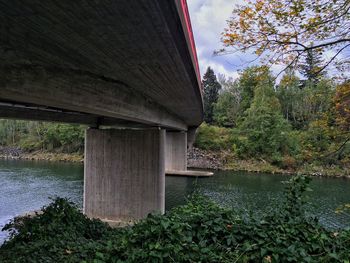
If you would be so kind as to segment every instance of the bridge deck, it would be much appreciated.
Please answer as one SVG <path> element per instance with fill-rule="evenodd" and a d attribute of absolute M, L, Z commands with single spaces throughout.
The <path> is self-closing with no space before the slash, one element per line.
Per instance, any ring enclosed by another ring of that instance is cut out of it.
<path fill-rule="evenodd" d="M 93 118 L 123 120 L 184 130 L 186 126 L 198 126 L 202 121 L 203 110 L 199 80 L 199 75 L 192 35 L 184 0 L 165 1 L 161 0 L 150 1 L 146 0 L 91 1 L 51 0 L 0 0 L 0 101 L 11 102 L 5 106 L 10 107 L 14 104 L 37 106 L 37 112 L 42 106 L 54 109 L 90 114 L 89 121 Z M 7 117 L 7 107 L 0 110 L 1 117 Z M 36 116 L 43 116 L 48 112 L 42 112 Z"/>

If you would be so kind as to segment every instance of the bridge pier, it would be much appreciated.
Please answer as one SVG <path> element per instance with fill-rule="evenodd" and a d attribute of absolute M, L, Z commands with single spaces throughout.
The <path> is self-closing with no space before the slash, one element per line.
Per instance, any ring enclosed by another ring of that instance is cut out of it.
<path fill-rule="evenodd" d="M 195 140 L 196 128 L 191 128 L 187 132 L 181 131 L 167 131 L 166 134 L 165 159 L 165 171 L 167 175 L 179 176 L 198 177 L 206 177 L 214 175 L 212 172 L 199 171 L 187 170 L 187 149 L 191 149 Z"/>
<path fill-rule="evenodd" d="M 113 221 L 126 221 L 144 218 L 150 213 L 156 211 L 164 212 L 165 206 L 165 130 L 155 129 L 133 130 L 127 129 L 123 130 L 109 129 L 90 129 L 86 130 L 85 153 L 84 190 L 84 211 L 87 216 L 94 218 L 98 218 Z"/>
<path fill-rule="evenodd" d="M 165 170 L 168 171 L 186 171 L 187 169 L 187 132 L 179 131 L 167 131 L 166 134 L 166 149 L 165 166 Z"/>
<path fill-rule="evenodd" d="M 199 127 L 190 127 L 192 128 L 188 128 L 187 135 L 187 147 L 188 149 L 192 149 L 193 147 L 193 145 L 195 141 L 197 129 Z"/>

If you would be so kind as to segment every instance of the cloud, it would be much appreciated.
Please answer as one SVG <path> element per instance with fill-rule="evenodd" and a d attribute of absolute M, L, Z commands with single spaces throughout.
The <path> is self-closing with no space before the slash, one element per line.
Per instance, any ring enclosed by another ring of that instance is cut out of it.
<path fill-rule="evenodd" d="M 221 34 L 226 26 L 226 21 L 230 18 L 233 8 L 239 1 L 231 0 L 189 0 L 188 3 L 195 40 L 196 42 L 198 58 L 202 76 L 205 72 L 207 67 L 211 66 L 216 73 L 226 74 L 226 76 L 235 78 L 238 76 L 236 64 L 241 64 L 238 58 L 231 56 L 214 56 L 213 52 L 223 47 L 221 41 Z"/>
<path fill-rule="evenodd" d="M 212 55 L 214 51 L 223 48 L 221 41 L 221 34 L 227 26 L 227 21 L 231 17 L 234 7 L 238 4 L 244 4 L 244 0 L 188 0 L 188 3 L 192 26 L 196 43 L 198 59 L 202 77 L 209 65 L 213 69 L 216 74 L 223 74 L 229 77 L 236 78 L 239 76 L 238 71 L 242 70 L 248 66 L 259 65 L 259 61 L 258 60 L 253 63 L 248 63 L 256 58 L 255 54 L 241 53 L 219 56 Z M 274 75 L 278 75 L 284 68 L 284 65 L 274 65 L 270 68 Z"/>

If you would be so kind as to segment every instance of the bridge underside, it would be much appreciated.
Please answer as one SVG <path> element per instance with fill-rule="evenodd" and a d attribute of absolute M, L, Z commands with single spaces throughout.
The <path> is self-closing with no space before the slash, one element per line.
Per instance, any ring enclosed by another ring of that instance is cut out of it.
<path fill-rule="evenodd" d="M 89 216 L 111 220 L 126 219 L 138 219 L 155 210 L 164 211 L 164 174 L 166 169 L 177 170 L 186 170 L 186 153 L 187 143 L 192 144 L 195 128 L 202 122 L 203 110 L 198 67 L 185 0 L 137 0 L 102 1 L 40 0 L 0 0 L 0 118 L 53 121 L 85 124 L 92 128 L 86 132 L 84 209 Z M 187 139 L 187 130 L 192 135 Z"/>
<path fill-rule="evenodd" d="M 191 45 L 191 32 L 188 32 L 187 10 L 183 9 L 183 1 L 178 0 L 170 1 L 159 0 L 151 1 L 144 0 L 134 1 L 127 0 L 113 1 L 82 1 L 0 0 L 0 102 L 14 102 L 19 105 L 33 104 L 42 108 L 48 107 L 66 111 L 74 111 L 91 115 L 138 122 L 161 127 L 183 130 L 190 126 L 197 126 L 201 123 L 203 112 L 198 69 L 195 54 Z M 0 117 L 7 117 L 5 108 Z"/>

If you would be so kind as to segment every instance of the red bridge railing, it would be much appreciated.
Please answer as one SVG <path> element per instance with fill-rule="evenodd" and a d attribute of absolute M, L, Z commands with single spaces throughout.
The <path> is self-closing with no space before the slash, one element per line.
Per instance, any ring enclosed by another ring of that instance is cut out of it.
<path fill-rule="evenodd" d="M 201 78 L 198 60 L 193 32 L 191 22 L 189 13 L 188 9 L 187 0 L 180 0 L 181 2 L 181 6 L 184 18 L 185 27 L 186 27 L 188 35 L 188 40 L 192 53 L 192 59 L 194 64 L 197 77 L 199 85 L 200 85 L 201 88 Z"/>

